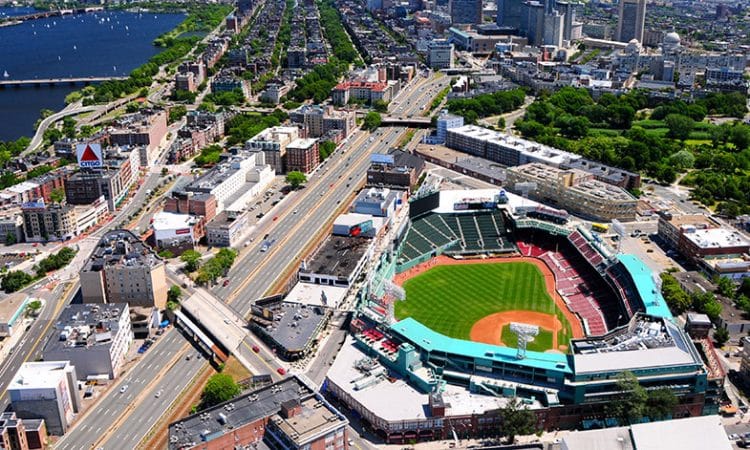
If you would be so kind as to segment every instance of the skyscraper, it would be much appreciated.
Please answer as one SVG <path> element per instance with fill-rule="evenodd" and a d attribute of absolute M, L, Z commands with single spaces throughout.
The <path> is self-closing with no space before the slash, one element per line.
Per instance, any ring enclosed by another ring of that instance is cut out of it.
<path fill-rule="evenodd" d="M 450 0 L 450 7 L 452 24 L 482 24 L 482 0 Z"/>
<path fill-rule="evenodd" d="M 618 21 L 616 35 L 616 40 L 622 42 L 628 42 L 633 38 L 643 43 L 644 28 L 646 8 L 646 0 L 620 0 L 618 11 Z"/>
<path fill-rule="evenodd" d="M 499 0 L 498 4 L 497 25 L 501 27 L 511 27 L 517 29 L 523 28 L 521 26 L 522 9 L 523 0 Z"/>

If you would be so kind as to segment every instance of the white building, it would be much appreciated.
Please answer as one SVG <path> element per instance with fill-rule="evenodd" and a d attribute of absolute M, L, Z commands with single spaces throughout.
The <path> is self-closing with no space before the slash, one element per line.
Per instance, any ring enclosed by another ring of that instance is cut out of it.
<path fill-rule="evenodd" d="M 53 435 L 64 435 L 80 408 L 80 401 L 77 388 L 75 367 L 68 361 L 45 361 L 43 362 L 25 362 L 15 374 L 8 387 L 8 392 L 12 407 L 19 418 L 26 419 L 44 419 L 49 433 Z"/>
<path fill-rule="evenodd" d="M 43 359 L 50 361 L 63 360 L 68 361 L 75 366 L 77 378 L 81 380 L 100 379 L 114 379 L 119 375 L 127 352 L 133 340 L 130 318 L 130 310 L 127 303 L 109 303 L 105 304 L 70 304 L 62 311 L 55 325 L 56 333 L 46 343 L 43 350 Z"/>
<path fill-rule="evenodd" d="M 464 120 L 462 116 L 452 115 L 446 110 L 442 110 L 438 116 L 436 122 L 436 131 L 435 135 L 425 137 L 425 142 L 429 144 L 445 144 L 446 140 L 447 132 L 450 129 L 459 128 L 464 126 Z"/>
<path fill-rule="evenodd" d="M 216 212 L 219 213 L 244 198 L 255 196 L 267 186 L 273 179 L 274 172 L 272 168 L 265 164 L 264 152 L 254 152 L 240 151 L 228 159 L 218 164 L 208 172 L 188 185 L 185 190 L 191 192 L 212 194 L 216 199 Z"/>
<path fill-rule="evenodd" d="M 257 151 L 262 151 L 265 157 L 265 163 L 270 165 L 274 169 L 276 173 L 285 173 L 284 161 L 288 144 L 299 138 L 299 129 L 296 127 L 287 127 L 277 126 L 265 130 L 246 142 L 244 148 Z"/>
<path fill-rule="evenodd" d="M 432 41 L 428 45 L 428 65 L 433 69 L 440 70 L 438 69 L 452 68 L 454 64 L 454 45 L 445 39 L 437 39 Z"/>
<path fill-rule="evenodd" d="M 193 215 L 168 212 L 162 211 L 155 214 L 151 225 L 154 231 L 154 239 L 158 246 L 165 245 L 173 241 L 183 242 L 188 239 L 194 243 L 197 241 L 194 228 L 200 219 Z"/>
<path fill-rule="evenodd" d="M 106 217 L 109 211 L 108 204 L 104 196 L 100 196 L 99 198 L 89 205 L 74 205 L 76 222 L 76 234 L 79 235 L 97 224 Z"/>

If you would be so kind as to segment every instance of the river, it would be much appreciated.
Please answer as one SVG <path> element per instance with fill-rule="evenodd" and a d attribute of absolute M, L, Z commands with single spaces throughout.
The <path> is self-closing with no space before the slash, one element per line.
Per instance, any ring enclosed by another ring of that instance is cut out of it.
<path fill-rule="evenodd" d="M 0 28 L 0 77 L 7 80 L 99 76 L 125 76 L 133 69 L 144 63 L 153 55 L 159 52 L 159 48 L 152 45 L 153 39 L 165 32 L 172 29 L 184 19 L 184 14 L 133 13 L 120 11 L 103 11 L 99 12 L 27 21 L 22 24 Z M 43 108 L 58 110 L 64 107 L 64 98 L 70 92 L 83 86 L 45 86 L 0 89 L 0 141 L 14 140 L 22 136 L 32 136 L 35 130 L 33 126 Z M 0 7 L 0 17 L 30 13 L 33 9 Z"/>

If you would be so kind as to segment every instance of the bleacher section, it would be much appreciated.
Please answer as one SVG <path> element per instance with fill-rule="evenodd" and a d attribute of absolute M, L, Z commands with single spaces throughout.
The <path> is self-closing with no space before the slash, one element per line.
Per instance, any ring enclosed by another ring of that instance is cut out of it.
<path fill-rule="evenodd" d="M 550 236 L 546 233 L 524 231 L 518 234 L 517 245 L 524 256 L 536 257 L 544 261 L 555 274 L 556 288 L 570 309 L 584 321 L 587 335 L 601 335 L 627 320 L 623 315 L 619 300 L 601 275 L 593 273 L 588 259 L 581 254 L 578 247 L 574 247 L 576 240 Z"/>
<path fill-rule="evenodd" d="M 603 257 L 589 242 L 581 233 L 578 229 L 568 236 L 569 241 L 577 248 L 579 252 L 584 258 L 588 262 L 595 268 L 599 269 L 605 262 Z"/>
<path fill-rule="evenodd" d="M 516 251 L 516 247 L 506 233 L 506 221 L 501 210 L 494 210 L 457 214 L 445 214 L 429 213 L 413 219 L 401 249 L 400 260 L 404 262 L 414 260 L 422 256 L 433 252 L 440 253 L 447 251 L 458 254 L 503 253 Z"/>
<path fill-rule="evenodd" d="M 630 318 L 638 311 L 645 311 L 645 308 L 635 285 L 626 268 L 619 263 L 607 268 L 606 274 L 606 278 L 617 292 L 621 299 L 625 299 L 624 304 Z"/>

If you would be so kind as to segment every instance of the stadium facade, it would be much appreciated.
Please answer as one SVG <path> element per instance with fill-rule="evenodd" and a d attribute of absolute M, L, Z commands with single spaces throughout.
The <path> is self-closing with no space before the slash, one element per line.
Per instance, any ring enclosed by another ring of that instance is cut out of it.
<path fill-rule="evenodd" d="M 550 209 L 502 191 L 440 191 L 412 202 L 410 220 L 391 243 L 392 252 L 382 255 L 379 268 L 371 273 L 367 293 L 351 326 L 352 335 L 329 372 L 324 388 L 336 400 L 357 413 L 390 443 L 498 435 L 501 430 L 499 411 L 512 396 L 522 399 L 537 415 L 540 426 L 547 430 L 559 428 L 591 428 L 615 425 L 617 420 L 606 415 L 606 405 L 623 396 L 617 384 L 623 372 L 632 372 L 646 389 L 668 388 L 680 399 L 671 417 L 717 414 L 723 377 L 710 344 L 694 343 L 675 321 L 661 295 L 658 279 L 637 256 L 615 253 L 595 235 L 569 222 L 566 212 Z M 514 348 L 456 339 L 440 334 L 411 318 L 395 322 L 387 311 L 394 299 L 389 294 L 389 277 L 443 253 L 460 257 L 501 254 L 531 256 L 543 260 L 555 273 L 557 291 L 584 327 L 586 337 L 571 340 L 568 353 L 527 351 L 523 356 Z"/>

